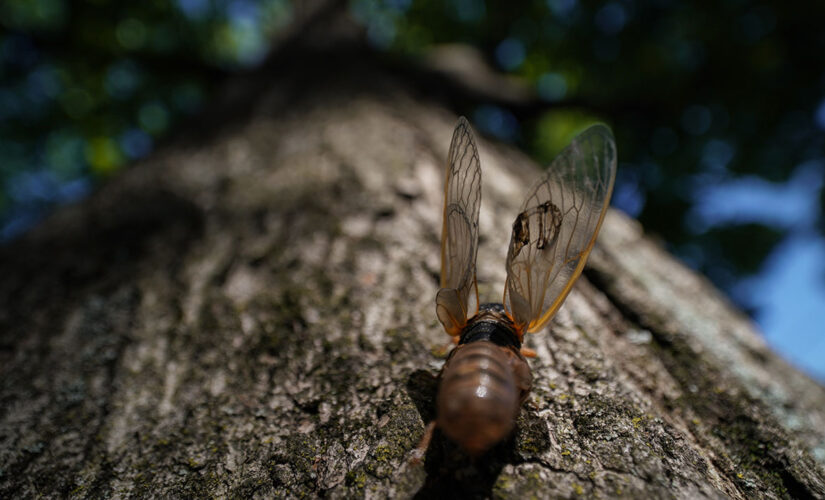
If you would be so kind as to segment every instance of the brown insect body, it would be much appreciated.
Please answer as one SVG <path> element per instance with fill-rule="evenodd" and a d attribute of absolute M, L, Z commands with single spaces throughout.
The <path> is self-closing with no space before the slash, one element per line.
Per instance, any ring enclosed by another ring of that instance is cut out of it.
<path fill-rule="evenodd" d="M 593 125 L 578 136 L 553 161 L 547 170 L 529 190 L 513 225 L 510 244 L 505 264 L 507 273 L 502 304 L 479 304 L 476 271 L 481 193 L 481 172 L 478 152 L 469 123 L 462 117 L 455 128 L 449 150 L 446 173 L 442 234 L 440 287 L 436 295 L 436 314 L 444 329 L 458 344 L 448 358 L 441 372 L 437 403 L 437 420 L 429 424 L 417 452 L 419 457 L 426 448 L 436 426 L 471 455 L 478 456 L 511 433 L 521 406 L 530 391 L 532 377 L 521 348 L 524 334 L 538 331 L 545 327 L 563 302 L 581 273 L 605 215 L 615 179 L 616 151 L 612 132 L 603 125 Z"/>
<path fill-rule="evenodd" d="M 529 393 L 532 379 L 528 364 L 520 352 L 521 343 L 512 323 L 501 304 L 482 304 L 477 314 L 469 320 L 462 332 L 459 344 L 450 354 L 441 372 L 437 402 L 438 426 L 446 436 L 458 444 L 470 455 L 478 456 L 505 438 L 511 433 L 521 405 Z"/>

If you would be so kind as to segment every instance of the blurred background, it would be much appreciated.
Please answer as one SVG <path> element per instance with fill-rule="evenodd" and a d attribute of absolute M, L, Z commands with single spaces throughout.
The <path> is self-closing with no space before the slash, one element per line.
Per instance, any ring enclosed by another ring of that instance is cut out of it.
<path fill-rule="evenodd" d="M 454 111 L 467 115 L 481 132 L 514 144 L 545 164 L 579 131 L 596 120 L 608 123 L 617 135 L 620 163 L 613 205 L 641 221 L 646 230 L 692 267 L 706 275 L 759 323 L 770 345 L 819 380 L 825 380 L 825 338 L 822 334 L 825 305 L 824 181 L 825 147 L 825 4 L 735 0 L 680 2 L 673 0 L 632 1 L 531 0 L 516 8 L 505 0 L 352 0 L 343 4 L 371 50 L 399 65 L 444 61 L 478 60 L 511 77 L 505 80 L 519 92 L 460 102 Z M 0 11 L 0 245 L 14 240 L 61 204 L 81 199 L 97 184 L 150 153 L 178 127 L 204 107 L 222 80 L 259 67 L 295 22 L 300 0 L 154 0 L 146 2 L 117 2 L 113 0 L 3 0 Z"/>

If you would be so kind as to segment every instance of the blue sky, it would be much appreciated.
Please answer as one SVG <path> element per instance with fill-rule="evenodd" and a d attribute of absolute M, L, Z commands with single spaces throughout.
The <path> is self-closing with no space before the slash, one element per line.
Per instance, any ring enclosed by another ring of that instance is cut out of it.
<path fill-rule="evenodd" d="M 825 165 L 820 161 L 811 161 L 798 166 L 789 182 L 778 184 L 751 176 L 715 183 L 705 183 L 695 188 L 696 203 L 689 218 L 697 231 L 727 224 L 757 222 L 788 230 L 788 235 L 774 250 L 756 276 L 744 279 L 735 285 L 733 292 L 736 298 L 757 308 L 756 320 L 770 345 L 787 359 L 820 380 L 825 381 L 825 338 L 823 334 L 823 319 L 825 311 L 825 240 L 819 236 L 815 226 L 819 212 L 819 194 L 825 175 Z"/>

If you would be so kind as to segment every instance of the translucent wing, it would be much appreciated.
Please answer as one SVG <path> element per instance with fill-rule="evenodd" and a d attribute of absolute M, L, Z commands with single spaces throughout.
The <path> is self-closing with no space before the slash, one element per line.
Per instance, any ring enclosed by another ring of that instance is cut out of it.
<path fill-rule="evenodd" d="M 478 237 L 478 218 L 481 196 L 481 174 L 478 154 L 469 124 L 463 116 L 458 122 L 454 131 L 449 152 L 446 176 L 441 255 L 442 263 L 440 289 L 436 298 L 436 308 L 438 317 L 448 334 L 459 335 L 468 318 L 476 312 L 478 307 L 478 297 L 475 274 Z"/>
<path fill-rule="evenodd" d="M 544 175 L 531 189 L 514 223 L 506 264 L 507 276 L 503 302 L 520 331 L 535 332 L 544 326 L 560 307 L 582 270 L 594 243 L 608 206 L 614 183 L 616 167 L 616 148 L 612 132 L 604 125 L 596 125 L 587 129 L 556 157 Z"/>

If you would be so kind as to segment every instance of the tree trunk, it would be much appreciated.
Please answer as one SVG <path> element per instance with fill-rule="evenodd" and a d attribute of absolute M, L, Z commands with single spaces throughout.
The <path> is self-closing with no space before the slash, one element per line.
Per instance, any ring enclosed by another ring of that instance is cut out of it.
<path fill-rule="evenodd" d="M 609 213 L 586 272 L 546 331 L 528 337 L 535 386 L 511 438 L 474 463 L 437 433 L 421 465 L 409 461 L 427 422 L 434 418 L 435 376 L 444 360 L 435 353 L 448 339 L 435 317 L 444 166 L 455 115 L 357 57 L 302 54 L 281 62 L 276 74 L 255 76 L 266 90 L 249 98 L 250 84 L 240 83 L 213 120 L 112 180 L 87 201 L 63 210 L 1 253 L 0 497 L 68 496 L 87 497 L 409 497 L 462 492 L 465 496 L 681 498 L 825 497 L 825 389 L 772 354 L 746 317 L 734 309 L 706 280 L 692 273 L 643 235 L 640 226 L 617 212 Z M 535 164 L 514 149 L 479 138 L 483 177 L 478 280 L 482 301 L 500 301 L 509 228 L 529 183 L 540 173 Z"/>

